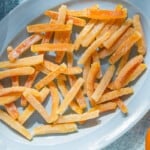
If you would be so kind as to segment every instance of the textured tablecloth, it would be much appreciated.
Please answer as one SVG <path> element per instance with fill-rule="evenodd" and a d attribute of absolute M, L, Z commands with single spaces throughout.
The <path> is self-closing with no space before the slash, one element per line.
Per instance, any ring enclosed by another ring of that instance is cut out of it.
<path fill-rule="evenodd" d="M 145 133 L 147 128 L 150 127 L 150 112 L 148 112 L 143 118 L 141 121 L 137 123 L 135 127 L 134 127 L 112 144 L 103 150 L 144 150 L 144 143 Z M 0 19 L 2 19 L 7 13 L 24 0 L 0 0 Z M 35 1 L 36 3 L 36 0 Z"/>

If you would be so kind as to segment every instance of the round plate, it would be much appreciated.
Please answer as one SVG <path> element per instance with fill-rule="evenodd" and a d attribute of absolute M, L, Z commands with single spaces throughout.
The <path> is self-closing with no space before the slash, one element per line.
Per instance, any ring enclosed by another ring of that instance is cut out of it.
<path fill-rule="evenodd" d="M 36 137 L 31 141 L 28 141 L 10 129 L 2 123 L 0 123 L 0 149 L 7 150 L 34 150 L 32 149 L 40 150 L 44 150 L 49 149 L 53 150 L 66 149 L 76 150 L 81 149 L 91 150 L 103 148 L 114 141 L 122 135 L 139 121 L 149 109 L 149 105 L 150 103 L 149 99 L 150 95 L 149 88 L 149 84 L 150 72 L 148 68 L 144 75 L 136 82 L 133 87 L 135 92 L 135 94 L 127 99 L 126 103 L 128 107 L 129 111 L 128 116 L 122 115 L 119 110 L 114 113 L 103 116 L 102 115 L 98 121 L 90 121 L 86 124 L 79 128 L 78 132 L 72 134 L 62 135 L 52 135 L 48 136 Z M 10 44 L 14 46 L 21 41 L 28 35 L 26 32 L 26 25 L 31 23 L 42 22 L 46 20 L 46 17 L 41 16 L 45 10 L 50 9 L 54 9 L 58 8 L 62 4 L 66 4 L 69 8 L 74 9 L 79 9 L 83 8 L 88 7 L 94 4 L 99 4 L 101 8 L 113 9 L 117 3 L 122 3 L 124 7 L 128 8 L 129 16 L 130 17 L 137 13 L 141 14 L 142 23 L 144 27 L 145 37 L 146 35 L 147 49 L 150 49 L 150 38 L 149 34 L 150 32 L 150 28 L 148 20 L 135 5 L 140 4 L 140 0 L 136 0 L 135 4 L 130 3 L 126 1 L 114 0 L 76 0 L 60 0 L 51 2 L 48 0 L 38 0 L 34 1 L 30 0 L 27 0 L 15 9 L 0 22 L 0 42 L 1 54 L 0 59 L 3 60 L 7 58 L 5 48 Z M 35 125 L 39 124 L 38 120 L 33 126 L 31 119 L 26 126 L 31 130 Z M 149 66 L 150 62 L 150 53 L 148 52 L 145 58 L 145 63 Z M 39 116 L 35 114 L 34 118 Z"/>

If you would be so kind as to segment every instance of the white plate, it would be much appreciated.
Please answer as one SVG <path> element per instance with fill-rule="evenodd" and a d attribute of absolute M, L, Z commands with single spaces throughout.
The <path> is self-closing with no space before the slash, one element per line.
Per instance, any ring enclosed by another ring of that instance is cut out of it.
<path fill-rule="evenodd" d="M 133 96 L 129 97 L 126 103 L 129 109 L 129 116 L 123 116 L 119 110 L 112 114 L 107 115 L 100 118 L 98 122 L 90 121 L 85 125 L 76 133 L 64 135 L 55 135 L 39 137 L 34 138 L 31 142 L 27 141 L 15 132 L 10 129 L 2 123 L 0 123 L 0 149 L 5 150 L 34 150 L 32 149 L 41 150 L 45 150 L 52 149 L 50 150 L 69 149 L 73 150 L 84 149 L 89 150 L 99 149 L 103 148 L 114 141 L 122 135 L 139 121 L 149 109 L 150 104 L 149 97 L 150 99 L 149 84 L 150 73 L 148 68 L 144 75 L 143 75 L 133 87 L 136 93 Z M 136 6 L 137 5 L 141 6 L 143 9 L 148 7 L 148 1 L 144 8 L 141 4 L 140 0 L 136 0 L 135 4 L 130 3 L 126 1 L 114 0 L 76 0 L 59 0 L 55 1 L 45 0 L 38 0 L 34 1 L 32 0 L 28 0 L 15 9 L 0 22 L 0 43 L 1 53 L 0 59 L 2 60 L 6 59 L 6 54 L 5 50 L 8 44 L 10 44 L 14 46 L 22 40 L 28 35 L 25 30 L 26 25 L 32 23 L 36 22 L 45 21 L 45 17 L 41 16 L 44 11 L 48 9 L 55 9 L 63 3 L 68 5 L 69 8 L 76 9 L 84 8 L 92 5 L 98 3 L 101 8 L 114 8 L 115 4 L 121 3 L 128 8 L 129 16 L 133 16 L 133 14 L 138 13 L 141 15 L 145 33 L 147 45 L 148 50 L 150 47 L 150 42 L 148 42 L 150 39 L 150 28 L 148 20 L 141 12 Z M 150 53 L 148 52 L 145 59 L 146 64 L 149 66 L 150 62 Z M 29 129 L 33 129 L 32 121 L 30 120 L 27 126 Z M 36 113 L 33 118 L 36 119 L 37 115 Z M 38 122 L 34 123 L 38 125 Z"/>

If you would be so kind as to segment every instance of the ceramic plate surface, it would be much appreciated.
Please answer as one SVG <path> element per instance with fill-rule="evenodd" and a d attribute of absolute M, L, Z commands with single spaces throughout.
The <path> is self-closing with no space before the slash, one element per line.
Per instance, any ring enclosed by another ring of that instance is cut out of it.
<path fill-rule="evenodd" d="M 32 149 L 40 150 L 58 150 L 62 149 L 81 150 L 92 150 L 99 149 L 103 148 L 114 141 L 122 135 L 139 121 L 149 109 L 150 103 L 149 81 L 150 77 L 150 72 L 149 67 L 144 75 L 136 83 L 133 87 L 135 91 L 134 95 L 129 97 L 126 103 L 129 109 L 129 116 L 123 116 L 119 110 L 114 113 L 103 116 L 96 122 L 94 121 L 89 121 L 87 124 L 80 128 L 78 132 L 72 134 L 62 135 L 54 135 L 48 136 L 36 137 L 30 142 L 23 138 L 15 132 L 7 127 L 7 126 L 0 122 L 0 150 L 34 150 Z M 147 48 L 149 51 L 150 47 L 150 26 L 148 20 L 148 15 L 150 14 L 148 9 L 149 1 L 134 0 L 134 1 L 108 0 L 59 0 L 55 1 L 45 0 L 27 0 L 15 9 L 4 18 L 0 23 L 0 55 L 0 59 L 3 60 L 7 58 L 5 48 L 10 44 L 14 46 L 21 41 L 28 35 L 26 32 L 26 25 L 29 24 L 39 22 L 44 22 L 49 19 L 42 15 L 45 10 L 50 9 L 56 9 L 62 4 L 66 4 L 69 8 L 74 9 L 79 9 L 83 8 L 88 7 L 94 4 L 99 4 L 101 8 L 113 9 L 117 3 L 122 3 L 124 7 L 128 8 L 129 16 L 130 18 L 136 13 L 140 13 L 143 25 L 146 38 Z M 41 119 L 37 120 L 38 114 L 34 114 L 33 120 L 30 119 L 26 125 L 30 131 L 36 125 L 41 123 Z M 150 53 L 148 52 L 145 59 L 145 63 L 150 67 Z M 141 12 L 144 10 L 144 13 Z M 105 68 L 105 66 L 102 67 Z"/>

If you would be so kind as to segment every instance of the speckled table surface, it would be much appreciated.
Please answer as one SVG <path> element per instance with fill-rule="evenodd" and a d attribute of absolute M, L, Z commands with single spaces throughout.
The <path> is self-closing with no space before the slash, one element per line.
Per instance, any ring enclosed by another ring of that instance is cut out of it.
<path fill-rule="evenodd" d="M 143 119 L 136 124 L 137 125 L 128 131 L 128 132 L 113 143 L 104 149 L 105 150 L 144 150 L 144 143 L 145 133 L 147 128 L 150 127 L 150 110 L 143 118 Z M 0 19 L 1 19 L 11 10 L 16 6 L 25 0 L 0 0 Z"/>

